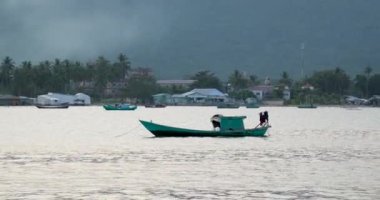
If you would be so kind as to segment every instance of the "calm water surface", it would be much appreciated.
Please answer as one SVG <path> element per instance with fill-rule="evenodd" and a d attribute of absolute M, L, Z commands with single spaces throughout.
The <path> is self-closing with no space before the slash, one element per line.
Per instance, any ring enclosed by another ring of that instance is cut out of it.
<path fill-rule="evenodd" d="M 46 110 L 33 107 L 0 107 L 0 199 L 196 199 L 365 199 L 380 199 L 380 108 L 351 108 L 323 107 L 315 109 L 301 109 L 289 107 L 267 107 L 256 109 L 218 109 L 211 107 L 193 107 L 139 108 L 134 111 L 106 111 L 97 106 L 72 108 L 60 110 Z M 217 113 L 228 115 L 246 115 L 245 127 L 254 127 L 258 121 L 258 112 L 268 110 L 271 123 L 273 127 L 269 132 L 270 136 L 265 138 L 155 138 L 138 123 L 138 119 L 151 120 L 158 123 L 188 128 L 211 129 L 210 117 Z"/>

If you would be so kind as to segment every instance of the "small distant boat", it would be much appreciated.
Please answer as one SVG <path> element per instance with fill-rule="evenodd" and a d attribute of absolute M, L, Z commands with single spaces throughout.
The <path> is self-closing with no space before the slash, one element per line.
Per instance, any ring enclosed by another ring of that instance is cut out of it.
<path fill-rule="evenodd" d="M 161 104 L 155 104 L 151 105 L 149 104 L 144 106 L 147 108 L 165 108 L 166 106 L 167 105 Z"/>
<path fill-rule="evenodd" d="M 224 108 L 235 109 L 240 107 L 240 105 L 239 104 L 231 103 L 220 103 L 222 104 L 218 104 L 217 107 L 218 108 Z"/>
<path fill-rule="evenodd" d="M 300 104 L 298 107 L 298 108 L 311 109 L 317 108 L 317 106 L 311 103 L 309 104 Z"/>
<path fill-rule="evenodd" d="M 257 104 L 252 103 L 250 104 L 246 104 L 246 108 L 257 108 L 261 107 Z"/>
<path fill-rule="evenodd" d="M 135 105 L 128 104 L 126 103 L 121 103 L 123 104 L 118 104 L 110 105 L 112 104 L 103 105 L 104 109 L 107 110 L 134 110 L 138 107 Z"/>
<path fill-rule="evenodd" d="M 199 130 L 180 128 L 163 125 L 158 124 L 151 122 L 140 120 L 140 123 L 150 132 L 157 137 L 243 137 L 247 136 L 256 137 L 264 137 L 270 125 L 266 125 L 250 129 L 246 129 L 245 130 L 243 120 L 247 117 L 243 116 L 229 116 L 215 115 L 210 119 L 214 127 L 214 130 Z"/>
<path fill-rule="evenodd" d="M 36 107 L 42 109 L 64 109 L 69 107 L 69 104 L 67 103 L 64 103 L 60 104 L 36 104 Z"/>

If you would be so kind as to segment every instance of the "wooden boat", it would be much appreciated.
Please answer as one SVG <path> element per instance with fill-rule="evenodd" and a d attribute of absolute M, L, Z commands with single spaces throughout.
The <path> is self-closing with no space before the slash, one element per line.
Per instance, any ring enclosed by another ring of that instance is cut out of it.
<path fill-rule="evenodd" d="M 138 107 L 135 105 L 133 105 L 124 103 L 122 104 L 118 104 L 110 105 L 112 104 L 104 105 L 103 106 L 106 111 L 107 110 L 134 110 Z"/>
<path fill-rule="evenodd" d="M 68 103 L 65 103 L 61 104 L 36 104 L 36 107 L 40 109 L 64 109 L 69 107 L 69 104 Z"/>
<path fill-rule="evenodd" d="M 260 137 L 264 137 L 267 131 L 270 126 L 268 125 L 263 126 L 256 128 L 249 129 L 245 129 L 244 126 L 243 119 L 247 117 L 243 116 L 226 116 L 216 115 L 211 119 L 215 130 L 199 130 L 180 128 L 163 125 L 158 124 L 151 122 L 140 120 L 141 124 L 150 132 L 157 137 L 243 137 L 247 136 Z M 213 119 L 214 118 L 219 118 L 219 122 Z"/>

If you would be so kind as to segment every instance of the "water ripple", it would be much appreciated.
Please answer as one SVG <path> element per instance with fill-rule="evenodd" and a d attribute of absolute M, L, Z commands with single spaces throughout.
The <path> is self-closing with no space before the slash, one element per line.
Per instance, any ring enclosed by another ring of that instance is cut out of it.
<path fill-rule="evenodd" d="M 132 113 L 120 112 L 110 113 L 96 107 L 74 108 L 64 111 L 41 112 L 34 109 L 23 108 L 8 110 L 7 120 L 1 120 L 0 141 L 0 199 L 353 199 L 380 199 L 380 145 L 379 109 L 363 109 L 355 111 L 356 121 L 346 117 L 353 113 L 339 108 L 323 108 L 312 111 L 302 111 L 292 108 L 265 108 L 272 114 L 270 136 L 265 138 L 155 138 L 138 124 L 137 118 L 151 119 L 169 124 L 181 124 L 203 128 L 209 126 L 209 117 L 216 113 L 215 108 L 193 108 L 171 107 L 160 110 L 139 109 Z M 241 109 L 224 111 L 231 115 L 247 115 L 249 120 L 257 116 L 256 111 Z M 19 121 L 20 126 L 9 125 L 8 121 Z M 139 127 L 129 133 L 125 134 L 132 127 Z"/>

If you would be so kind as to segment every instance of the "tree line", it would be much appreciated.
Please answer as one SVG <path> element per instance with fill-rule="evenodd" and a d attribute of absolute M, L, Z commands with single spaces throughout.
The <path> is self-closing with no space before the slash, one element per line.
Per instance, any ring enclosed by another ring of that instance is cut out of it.
<path fill-rule="evenodd" d="M 151 101 L 152 95 L 160 92 L 175 93 L 181 93 L 193 88 L 216 88 L 226 93 L 231 97 L 240 100 L 255 96 L 250 89 L 252 86 L 263 84 L 264 80 L 252 74 L 246 74 L 238 70 L 234 70 L 229 76 L 227 80 L 223 81 L 212 72 L 207 70 L 197 72 L 189 77 L 187 77 L 196 81 L 189 88 L 185 88 L 176 86 L 168 87 L 161 87 L 157 85 L 156 80 L 153 74 L 143 68 L 133 68 L 129 59 L 125 54 L 119 54 L 113 62 L 100 55 L 96 60 L 85 63 L 77 61 L 56 59 L 52 61 L 46 60 L 33 65 L 31 61 L 24 61 L 20 65 L 16 65 L 12 58 L 6 56 L 2 61 L 0 67 L 0 94 L 10 94 L 18 96 L 25 96 L 32 97 L 49 92 L 68 93 L 87 92 L 98 101 L 109 97 L 106 92 L 108 85 L 117 82 L 121 82 L 125 85 L 119 88 L 120 92 L 111 97 L 123 99 L 127 98 L 134 99 L 140 102 L 146 102 Z M 360 97 L 367 98 L 373 95 L 380 94 L 380 74 L 374 73 L 372 67 L 368 66 L 364 68 L 362 73 L 351 78 L 343 69 L 339 68 L 315 71 L 309 77 L 305 77 L 299 80 L 292 79 L 287 72 L 282 72 L 280 79 L 272 80 L 270 84 L 274 86 L 274 94 L 273 98 L 281 98 L 282 92 L 285 88 L 291 90 L 292 94 L 292 99 L 289 103 L 295 103 L 303 98 L 308 93 L 314 95 L 317 102 L 324 104 L 337 103 L 342 96 L 348 94 Z M 307 84 L 312 85 L 315 90 L 311 91 L 306 90 L 302 87 Z M 88 83 L 91 89 L 82 87 L 81 83 Z"/>
<path fill-rule="evenodd" d="M 123 80 L 130 70 L 131 66 L 129 59 L 125 54 L 120 54 L 115 62 L 111 62 L 102 56 L 98 57 L 94 62 L 82 63 L 78 61 L 64 60 L 56 59 L 53 61 L 43 61 L 33 65 L 31 61 L 23 61 L 18 67 L 10 57 L 5 57 L 2 61 L 0 67 L 0 93 L 13 94 L 13 95 L 34 97 L 38 95 L 50 92 L 69 93 L 80 92 L 81 88 L 75 86 L 79 83 L 87 81 L 92 83 L 93 87 L 92 94 L 101 98 L 108 82 Z"/>

